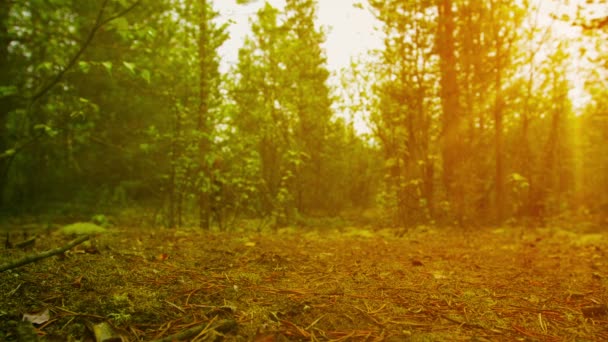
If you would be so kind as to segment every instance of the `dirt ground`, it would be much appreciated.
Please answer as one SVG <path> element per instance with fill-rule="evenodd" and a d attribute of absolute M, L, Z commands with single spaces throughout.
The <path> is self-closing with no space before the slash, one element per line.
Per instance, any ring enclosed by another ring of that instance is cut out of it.
<path fill-rule="evenodd" d="M 274 232 L 240 232 L 224 233 L 180 230 L 115 227 L 64 253 L 0 273 L 0 341 L 170 341 L 174 340 L 281 341 L 296 340 L 343 341 L 591 341 L 608 340 L 608 232 L 583 233 L 560 229 L 529 229 L 517 228 L 462 230 L 422 227 L 405 232 L 349 228 L 338 230 L 310 229 L 285 229 Z M 31 254 L 65 245 L 74 237 L 47 230 L 39 234 L 33 248 L 0 248 L 0 265 Z"/>

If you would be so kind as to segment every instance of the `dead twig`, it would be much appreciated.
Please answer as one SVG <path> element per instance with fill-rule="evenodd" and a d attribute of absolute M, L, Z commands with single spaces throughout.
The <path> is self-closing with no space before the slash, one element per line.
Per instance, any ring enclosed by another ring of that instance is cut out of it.
<path fill-rule="evenodd" d="M 54 255 L 60 254 L 76 246 L 89 239 L 89 236 L 83 236 L 76 239 L 61 247 L 49 250 L 36 254 L 26 256 L 21 259 L 0 266 L 0 273 L 5 271 L 19 267 L 42 259 L 50 257 Z"/>
<path fill-rule="evenodd" d="M 209 327 L 209 323 L 201 324 L 180 332 L 169 336 L 151 341 L 154 342 L 168 342 L 185 340 L 189 340 L 205 331 L 211 331 L 213 330 L 218 332 L 225 333 L 229 332 L 234 329 L 237 325 L 236 321 L 229 319 L 221 320 L 211 327 Z"/>
<path fill-rule="evenodd" d="M 298 334 L 302 337 L 306 338 L 310 338 L 311 336 L 311 334 L 302 328 L 295 324 L 289 321 L 285 320 L 280 320 L 279 322 L 283 324 L 296 330 Z"/>
<path fill-rule="evenodd" d="M 15 247 L 22 249 L 29 249 L 29 248 L 34 246 L 36 241 L 37 236 L 35 235 L 29 239 L 16 244 L 15 243 Z"/>

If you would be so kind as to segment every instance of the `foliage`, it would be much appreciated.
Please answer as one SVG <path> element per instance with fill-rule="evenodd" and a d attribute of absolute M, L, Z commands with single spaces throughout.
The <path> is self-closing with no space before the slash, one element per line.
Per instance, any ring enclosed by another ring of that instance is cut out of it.
<path fill-rule="evenodd" d="M 589 47 L 591 43 L 561 38 L 539 23 L 539 4 L 508 1 L 477 2 L 456 0 L 429 2 L 369 1 L 366 7 L 382 22 L 379 32 L 384 40 L 384 49 L 370 55 L 371 61 L 356 63 L 350 72 L 357 81 L 351 87 L 351 102 L 357 102 L 358 111 L 369 111 L 374 137 L 382 149 L 385 173 L 383 190 L 378 198 L 392 224 L 409 226 L 427 222 L 465 225 L 475 222 L 500 223 L 508 219 L 543 222 L 544 217 L 558 216 L 581 202 L 583 186 L 583 156 L 597 149 L 581 145 L 594 130 L 581 130 L 582 117 L 573 117 L 572 95 L 571 70 L 564 61 L 573 58 L 573 46 Z M 372 94 L 360 90 L 363 83 L 375 89 Z M 602 178 L 599 172 L 589 170 L 589 179 Z"/>
<path fill-rule="evenodd" d="M 214 1 L 140 0 L 53 1 L 17 0 L 0 3 L 0 211 L 5 216 L 74 214 L 85 219 L 101 212 L 113 217 L 115 213 L 139 211 L 152 224 L 174 227 L 189 225 L 235 229 L 243 219 L 276 226 L 305 225 L 319 218 L 382 209 L 378 225 L 415 226 L 422 224 L 498 224 L 520 220 L 540 224 L 582 211 L 598 225 L 606 221 L 606 119 L 606 31 L 602 16 L 586 20 L 581 13 L 595 12 L 588 3 L 575 19 L 555 10 L 554 19 L 580 29 L 578 38 L 563 37 L 538 21 L 543 9 L 537 2 L 444 0 L 415 2 L 370 0 L 357 6 L 376 15 L 384 48 L 356 59 L 339 74 L 341 83 L 332 87 L 323 44 L 327 34 L 317 21 L 317 1 L 288 0 L 282 9 L 264 3 L 251 21 L 251 32 L 239 51 L 238 63 L 226 72 L 220 72 L 219 48 L 228 38 L 229 20 L 213 10 Z M 573 74 L 585 81 L 586 103 L 573 95 Z M 571 59 L 582 61 L 575 71 Z M 360 130 L 365 121 L 369 134 Z"/>
<path fill-rule="evenodd" d="M 324 68 L 325 58 L 320 47 L 325 35 L 315 27 L 315 1 L 288 1 L 283 15 L 275 8 L 267 4 L 257 13 L 257 22 L 252 24 L 252 36 L 248 38 L 240 52 L 232 96 L 237 106 L 234 121 L 241 136 L 246 137 L 246 144 L 257 151 L 260 160 L 261 176 L 257 191 L 261 214 L 273 216 L 273 221 L 280 225 L 295 222 L 298 213 L 312 215 L 321 213 L 334 215 L 350 206 L 367 204 L 365 199 L 370 198 L 368 166 L 360 164 L 369 162 L 371 155 L 366 155 L 368 148 L 341 119 L 332 120 L 332 101 L 327 83 L 329 72 Z M 357 180 L 353 172 L 357 166 L 361 172 Z"/>

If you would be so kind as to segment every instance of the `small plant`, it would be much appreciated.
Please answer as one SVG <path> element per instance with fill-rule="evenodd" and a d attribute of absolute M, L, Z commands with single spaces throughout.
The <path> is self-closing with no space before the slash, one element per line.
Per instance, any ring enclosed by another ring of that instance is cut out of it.
<path fill-rule="evenodd" d="M 511 191 L 513 195 L 512 209 L 514 212 L 518 212 L 524 204 L 524 199 L 527 195 L 529 188 L 529 181 L 523 176 L 517 173 L 512 173 L 508 179 L 508 184 L 510 185 Z"/>
<path fill-rule="evenodd" d="M 130 314 L 126 314 L 126 313 L 121 312 L 119 313 L 109 313 L 108 318 L 112 319 L 116 325 L 120 325 L 128 323 L 131 321 L 132 317 Z"/>
<path fill-rule="evenodd" d="M 91 223 L 92 222 L 102 227 L 106 228 L 111 226 L 111 223 L 107 216 L 106 216 L 102 214 L 96 214 L 98 215 L 94 215 L 91 219 Z"/>

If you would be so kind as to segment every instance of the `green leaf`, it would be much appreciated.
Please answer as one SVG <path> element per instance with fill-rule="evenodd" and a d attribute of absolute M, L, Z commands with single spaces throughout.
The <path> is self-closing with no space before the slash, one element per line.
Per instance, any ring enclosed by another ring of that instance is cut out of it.
<path fill-rule="evenodd" d="M 49 137 L 53 137 L 57 135 L 59 133 L 51 127 L 45 124 L 38 124 L 34 126 L 35 131 L 36 130 L 43 130 Z"/>
<path fill-rule="evenodd" d="M 110 75 L 112 74 L 112 69 L 113 65 L 112 62 L 108 61 L 100 63 L 103 65 Z"/>
<path fill-rule="evenodd" d="M 0 98 L 9 96 L 13 95 L 17 93 L 17 87 L 15 86 L 0 86 Z"/>
<path fill-rule="evenodd" d="M 149 70 L 145 69 L 141 71 L 141 77 L 146 80 L 149 85 L 151 82 L 151 75 Z"/>
<path fill-rule="evenodd" d="M 38 65 L 37 70 L 39 71 L 43 71 L 41 70 L 47 71 L 52 69 L 52 63 L 47 61 L 48 62 L 44 62 Z"/>
<path fill-rule="evenodd" d="M 0 157 L 5 158 L 3 157 L 8 157 L 13 156 L 16 152 L 16 150 L 14 149 L 10 149 L 6 150 L 3 154 L 0 154 Z"/>
<path fill-rule="evenodd" d="M 90 70 L 90 65 L 89 63 L 84 61 L 79 61 L 78 64 L 80 69 L 84 74 L 88 74 L 88 73 Z"/>
<path fill-rule="evenodd" d="M 135 64 L 124 61 L 123 64 L 131 73 L 133 75 L 135 75 Z"/>
<path fill-rule="evenodd" d="M 124 17 L 121 17 L 116 19 L 112 22 L 112 26 L 116 29 L 116 31 L 120 36 L 124 38 L 129 32 L 130 28 L 128 20 Z"/>
<path fill-rule="evenodd" d="M 84 116 L 84 111 L 80 110 L 76 111 L 72 111 L 74 112 L 70 113 L 70 117 L 73 118 L 81 117 L 84 118 L 85 114 Z"/>

